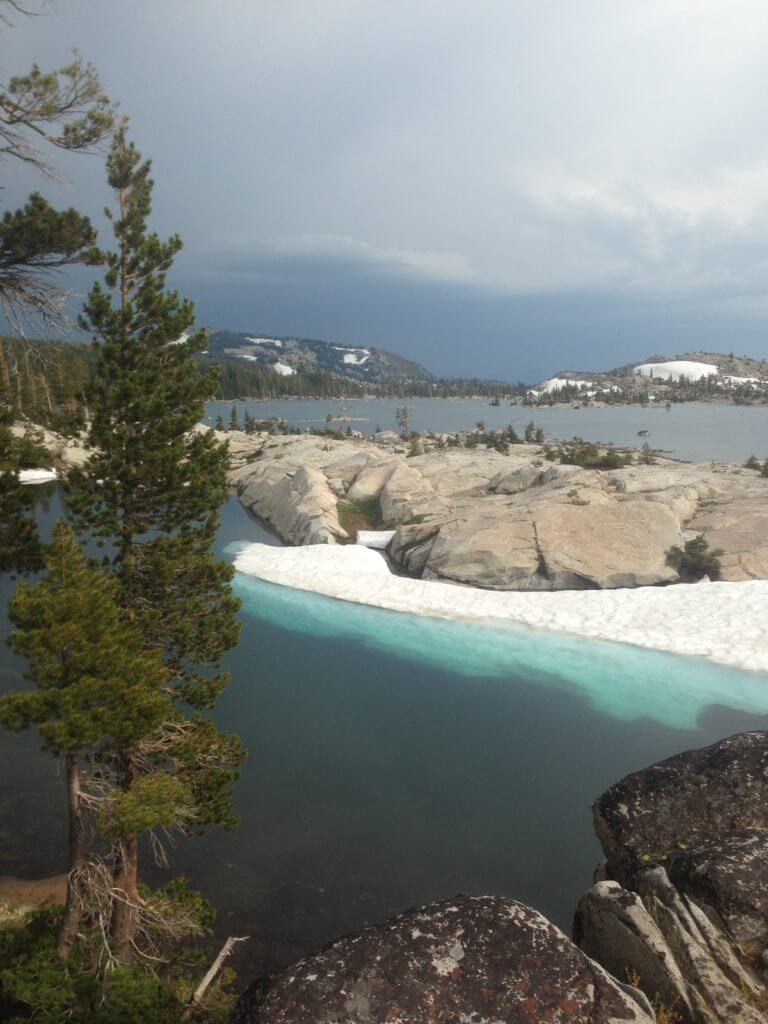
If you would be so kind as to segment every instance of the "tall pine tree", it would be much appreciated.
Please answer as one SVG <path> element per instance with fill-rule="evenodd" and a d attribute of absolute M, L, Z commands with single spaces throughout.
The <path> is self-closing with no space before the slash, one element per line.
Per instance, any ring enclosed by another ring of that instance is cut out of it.
<path fill-rule="evenodd" d="M 66 904 L 58 942 L 58 953 L 66 959 L 79 930 L 85 908 L 93 903 L 86 876 L 89 859 L 83 808 L 82 758 L 102 758 L 132 747 L 164 722 L 173 709 L 165 689 L 168 673 L 159 653 L 146 651 L 139 627 L 125 619 L 117 603 L 118 585 L 101 570 L 89 566 L 70 529 L 60 520 L 45 558 L 46 574 L 34 587 L 21 584 L 10 604 L 10 616 L 15 628 L 8 641 L 14 651 L 28 660 L 26 678 L 35 684 L 35 689 L 12 692 L 0 698 L 0 721 L 14 732 L 36 725 L 46 749 L 65 762 L 69 829 L 69 860 Z M 102 795 L 105 815 L 111 813 L 112 798 Z"/>
<path fill-rule="evenodd" d="M 194 430 L 204 411 L 204 402 L 216 392 L 215 374 L 201 372 L 193 357 L 206 346 L 204 331 L 189 335 L 194 323 L 193 305 L 166 288 L 166 276 L 182 244 L 176 235 L 165 242 L 147 230 L 153 184 L 149 168 L 121 126 L 116 133 L 107 162 L 108 180 L 117 204 L 112 218 L 117 250 L 97 254 L 106 269 L 105 287 L 95 284 L 84 307 L 82 326 L 93 335 L 97 353 L 96 379 L 89 398 L 92 415 L 90 439 L 95 451 L 84 472 L 72 478 L 71 507 L 81 529 L 99 537 L 118 586 L 118 599 L 125 616 L 141 629 L 147 649 L 160 651 L 170 673 L 175 712 L 157 731 L 117 758 L 117 778 L 125 798 L 112 824 L 116 847 L 115 889 L 118 893 L 111 927 L 113 940 L 122 958 L 128 960 L 139 923 L 138 846 L 141 801 L 131 801 L 131 794 L 146 796 L 146 775 L 157 779 L 157 766 L 170 760 L 184 780 L 185 805 L 191 793 L 194 810 L 180 804 L 178 820 L 186 819 L 185 831 L 199 831 L 211 824 L 232 825 L 231 787 L 243 754 L 237 737 L 219 734 L 205 713 L 229 680 L 219 660 L 238 640 L 237 601 L 231 594 L 232 567 L 214 558 L 211 548 L 226 492 L 227 449 L 210 432 Z"/>

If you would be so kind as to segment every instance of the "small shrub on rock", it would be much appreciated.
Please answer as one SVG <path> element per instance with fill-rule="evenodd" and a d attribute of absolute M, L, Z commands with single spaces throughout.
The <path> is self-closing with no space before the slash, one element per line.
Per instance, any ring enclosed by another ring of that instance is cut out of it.
<path fill-rule="evenodd" d="M 666 558 L 666 563 L 677 571 L 682 581 L 687 582 L 695 582 L 705 577 L 715 581 L 721 578 L 721 567 L 719 558 L 723 553 L 722 549 L 710 550 L 708 541 L 700 535 L 686 542 L 684 548 L 675 545 L 669 549 Z"/>

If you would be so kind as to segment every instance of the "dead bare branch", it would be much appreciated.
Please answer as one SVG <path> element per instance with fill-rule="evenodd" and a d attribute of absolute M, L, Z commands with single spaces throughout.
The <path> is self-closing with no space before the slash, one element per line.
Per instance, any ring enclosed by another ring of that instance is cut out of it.
<path fill-rule="evenodd" d="M 249 936 L 242 937 L 228 937 L 225 943 L 193 994 L 192 998 L 182 1014 L 181 1021 L 190 1020 L 196 1009 L 200 1007 L 205 993 L 223 966 L 225 961 L 232 953 L 236 944 L 248 940 Z"/>

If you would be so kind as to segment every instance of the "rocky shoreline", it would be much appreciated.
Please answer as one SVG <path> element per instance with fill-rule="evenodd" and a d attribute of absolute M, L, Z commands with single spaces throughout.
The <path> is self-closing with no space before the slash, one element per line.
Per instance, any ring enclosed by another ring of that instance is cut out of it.
<path fill-rule="evenodd" d="M 231 482 L 244 506 L 269 524 L 289 544 L 338 544 L 353 540 L 339 517 L 346 507 L 375 513 L 377 527 L 395 532 L 386 550 L 398 570 L 411 576 L 499 590 L 611 589 L 675 583 L 679 574 L 666 563 L 668 550 L 700 535 L 720 552 L 721 578 L 727 581 L 768 580 L 768 479 L 745 467 L 722 463 L 683 463 L 661 457 L 612 469 L 588 468 L 548 460 L 545 444 L 510 445 L 508 455 L 479 445 L 471 449 L 440 446 L 412 458 L 394 434 L 379 435 L 375 441 L 306 435 L 230 434 Z"/>
<path fill-rule="evenodd" d="M 764 1024 L 768 1007 L 768 732 L 752 732 L 735 735 L 705 748 L 682 753 L 624 778 L 606 791 L 592 806 L 595 829 L 605 854 L 593 886 L 578 903 L 572 941 L 535 910 L 501 895 L 462 895 L 401 913 L 385 923 L 342 938 L 271 977 L 259 979 L 240 997 L 231 1024 L 366 1024 L 444 1022 L 540 1024 Z"/>

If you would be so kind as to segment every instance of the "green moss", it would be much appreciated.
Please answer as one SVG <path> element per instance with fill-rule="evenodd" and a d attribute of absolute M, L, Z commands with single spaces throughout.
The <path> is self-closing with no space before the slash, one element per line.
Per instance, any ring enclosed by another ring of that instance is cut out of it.
<path fill-rule="evenodd" d="M 381 528 L 383 521 L 380 500 L 376 497 L 354 501 L 342 501 L 337 503 L 337 508 L 340 525 L 349 535 L 351 541 L 355 541 L 358 530 L 375 530 Z"/>

